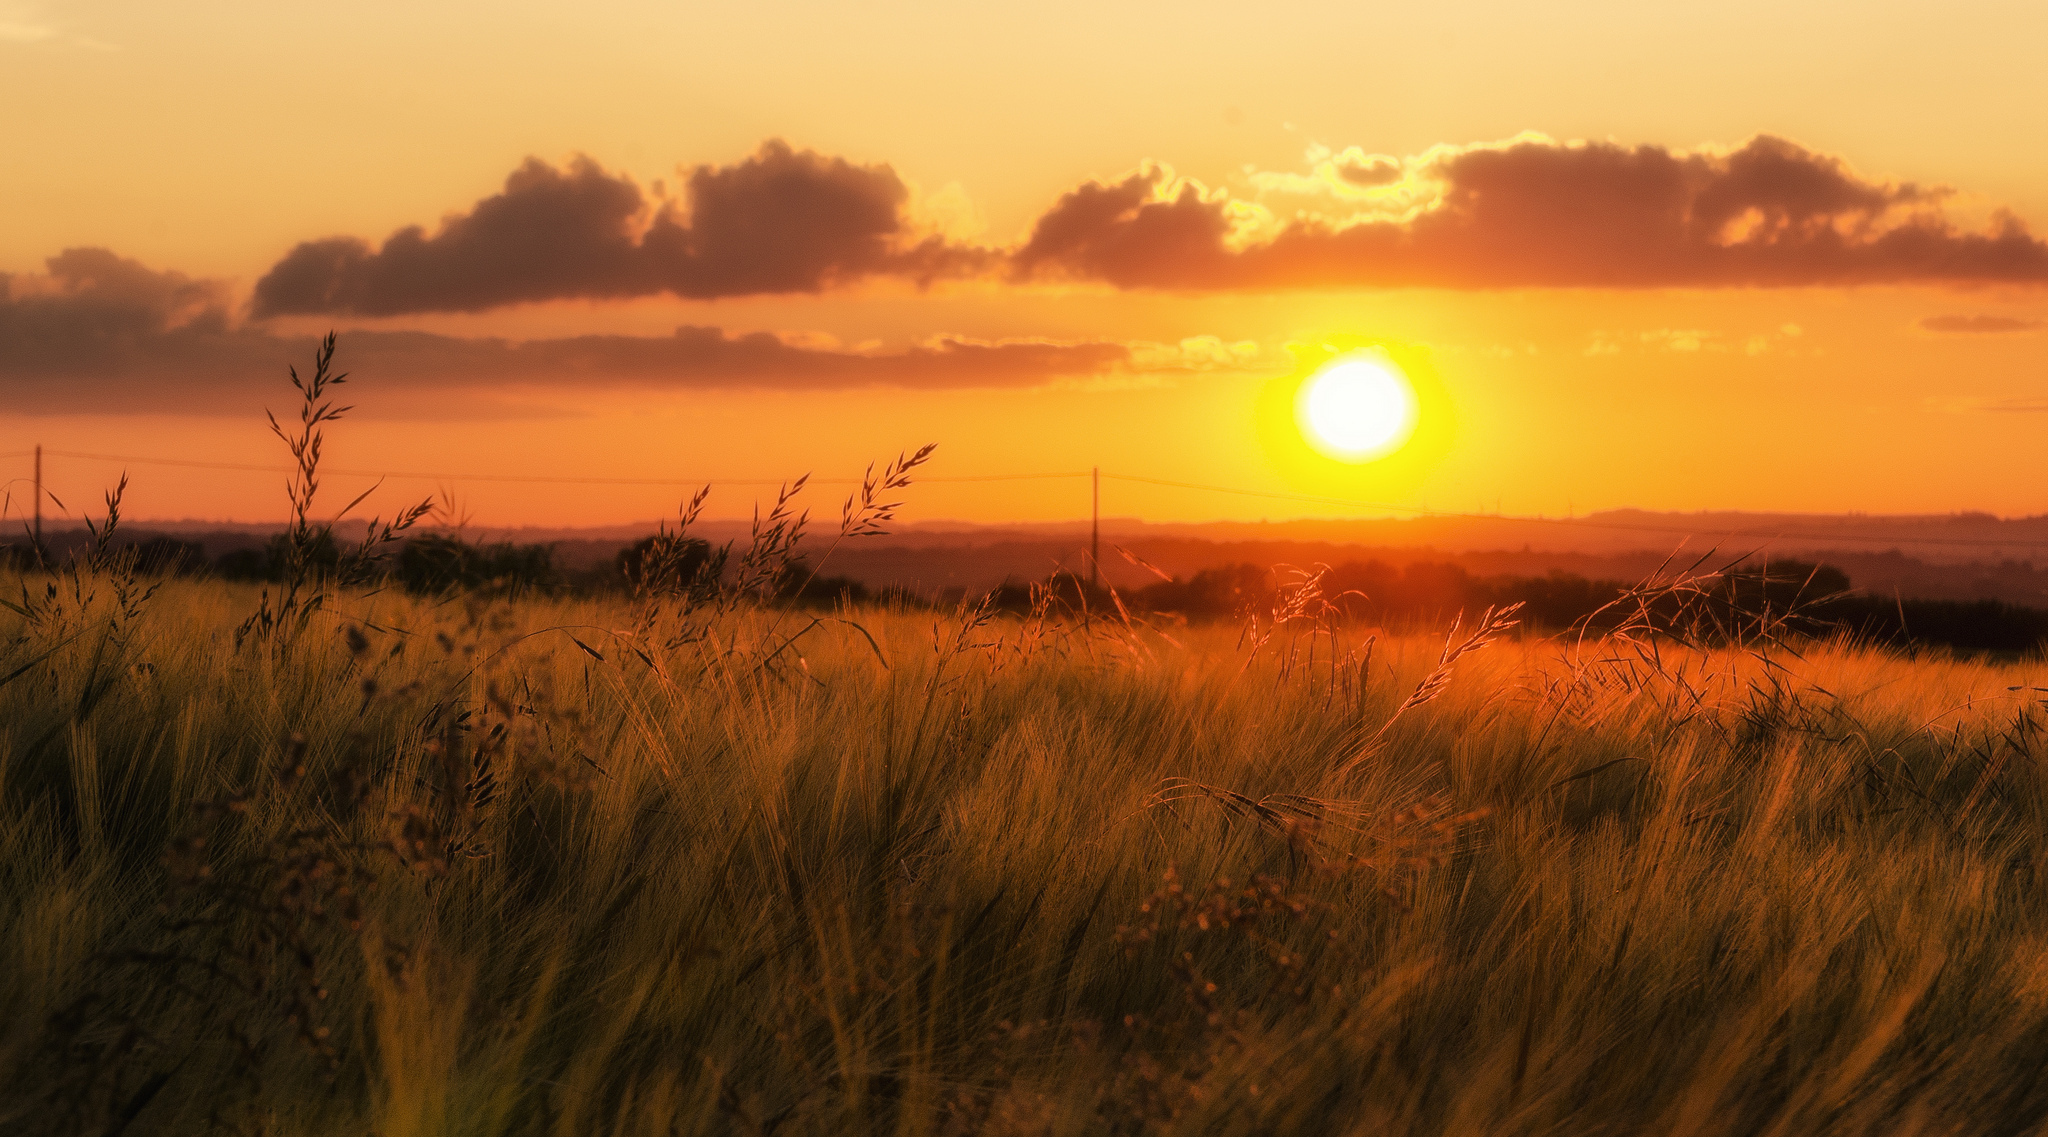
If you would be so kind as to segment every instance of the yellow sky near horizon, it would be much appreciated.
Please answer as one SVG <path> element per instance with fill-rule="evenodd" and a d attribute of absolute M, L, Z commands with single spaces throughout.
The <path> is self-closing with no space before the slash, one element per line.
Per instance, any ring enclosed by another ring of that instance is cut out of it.
<path fill-rule="evenodd" d="M 1261 306 L 1287 307 L 1302 328 L 1337 328 L 1414 340 L 1477 324 L 1500 338 L 1438 341 L 1425 349 L 1454 406 L 1455 445 L 1420 478 L 1392 479 L 1325 466 L 1323 480 L 1285 477 L 1258 442 L 1254 407 L 1269 378 L 1240 374 L 1177 377 L 1168 385 L 1067 383 L 1048 389 L 632 392 L 569 400 L 542 389 L 512 413 L 455 409 L 445 417 L 395 420 L 375 409 L 399 394 L 360 374 L 349 393 L 360 409 L 331 432 L 329 464 L 339 468 L 662 479 L 839 476 L 927 441 L 938 441 L 937 476 L 1103 469 L 1172 479 L 1450 509 L 1552 515 L 1621 507 L 1935 513 L 1977 509 L 2011 516 L 2048 512 L 2036 441 L 2048 415 L 2036 354 L 2014 355 L 2010 336 L 1930 334 L 1914 321 L 1955 308 L 1948 293 L 1899 289 L 1873 293 L 1772 293 L 1606 294 L 1600 329 L 1563 326 L 1546 310 L 1587 304 L 1584 294 L 1410 292 L 1261 302 L 1204 300 L 1209 328 L 1248 329 L 1272 317 Z M 42 442 L 62 449 L 266 464 L 282 461 L 283 448 L 255 416 L 0 417 L 0 454 Z M 680 487 L 511 485 L 447 483 L 488 524 L 607 524 L 644 520 L 672 512 Z M 138 516 L 268 520 L 282 513 L 278 475 L 134 465 L 129 509 Z M 1086 515 L 1085 489 L 1075 482 L 922 485 L 912 492 L 915 517 L 977 520 L 1052 520 Z M 1383 512 L 1118 484 L 1103 507 L 1110 515 L 1189 520 L 1375 515 Z M 118 464 L 51 458 L 50 483 L 68 503 L 92 503 Z M 743 516 L 764 489 L 719 488 L 709 515 Z M 377 501 L 436 492 L 437 482 L 391 481 Z M 334 475 L 328 486 L 337 506 L 370 480 Z M 288 409 L 292 392 L 279 378 L 273 407 Z M 1661 325 L 1676 306 L 1692 319 L 1688 326 Z M 835 503 L 842 490 L 820 490 L 813 503 Z"/>
<path fill-rule="evenodd" d="M 0 99 L 17 108 L 0 161 L 0 272 L 31 274 L 62 248 L 99 245 L 158 269 L 229 282 L 237 299 L 297 242 L 339 234 L 371 240 L 469 208 L 530 154 L 558 163 L 580 153 L 646 186 L 700 163 L 734 163 L 772 136 L 860 163 L 887 163 L 928 204 L 994 245 L 1014 245 L 1063 193 L 1156 159 L 1209 185 L 1243 190 L 1248 171 L 1305 171 L 1311 146 L 1402 155 L 1538 132 L 1684 149 L 1771 133 L 1844 160 L 1865 178 L 1957 187 L 1950 213 L 1973 227 L 1999 207 L 2048 230 L 2048 90 L 2032 57 L 2048 30 L 2041 5 L 1772 4 L 1395 5 L 1045 4 L 1026 10 L 937 4 L 594 5 L 369 3 L 331 10 L 260 4 L 0 3 Z M 1255 345 L 1240 367 L 1001 389 L 696 390 L 662 393 L 630 385 L 446 396 L 386 390 L 359 373 L 357 416 L 334 429 L 336 466 L 657 478 L 843 474 L 929 440 L 942 444 L 934 473 L 963 475 L 1082 468 L 1444 508 L 1554 514 L 1603 508 L 2048 512 L 2048 482 L 2033 455 L 2048 406 L 2047 295 L 2040 284 L 1897 284 L 1844 288 L 1118 290 L 1101 284 L 880 283 L 813 295 L 546 301 L 459 315 L 278 317 L 277 330 L 345 329 L 383 328 L 528 339 L 601 333 L 663 337 L 680 324 L 893 350 L 939 337 Z M 1262 388 L 1290 370 L 1288 346 L 1345 337 L 1387 340 L 1423 352 L 1442 381 L 1455 421 L 1450 444 L 1428 471 L 1292 473 L 1260 443 L 1253 419 Z M 0 401 L 0 454 L 42 443 L 59 449 L 269 464 L 283 455 L 254 414 L 24 413 Z M 674 489 L 467 484 L 460 491 L 487 524 L 621 523 L 672 511 Z M 137 516 L 267 520 L 283 511 L 275 475 L 136 466 L 129 508 Z M 1085 493 L 1066 482 L 920 486 L 915 516 L 1036 520 L 1085 515 Z M 1327 506 L 1120 485 L 1104 512 L 1173 520 L 1343 515 Z M 75 508 L 117 471 L 107 463 L 52 461 L 51 486 Z M 1923 320 L 1989 316 L 2009 330 L 1940 334 Z M 738 488 L 714 496 L 714 515 L 742 515 L 754 495 Z M 434 488 L 393 482 L 380 499 Z M 357 483 L 333 478 L 337 506 Z"/>

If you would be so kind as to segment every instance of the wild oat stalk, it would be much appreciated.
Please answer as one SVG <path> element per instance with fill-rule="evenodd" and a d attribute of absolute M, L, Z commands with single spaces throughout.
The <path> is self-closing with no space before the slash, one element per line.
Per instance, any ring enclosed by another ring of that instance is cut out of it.
<path fill-rule="evenodd" d="M 848 498 L 842 509 L 841 537 L 882 536 L 888 532 L 881 526 L 894 520 L 895 512 L 904 502 L 879 500 L 880 495 L 907 489 L 912 483 L 910 472 L 928 461 L 936 449 L 936 443 L 928 443 L 909 456 L 901 455 L 887 465 L 881 475 L 877 476 L 871 463 L 865 472 L 860 490 Z"/>
<path fill-rule="evenodd" d="M 937 443 L 928 443 L 910 455 L 899 454 L 877 477 L 872 462 L 865 471 L 860 489 L 848 497 L 842 508 L 842 517 L 838 534 L 793 593 L 800 600 L 839 546 L 850 537 L 887 536 L 885 525 L 893 520 L 903 501 L 883 501 L 882 496 L 906 489 L 912 484 L 911 472 L 926 463 L 935 451 Z M 763 657 L 760 667 L 767 667 L 804 635 L 824 622 L 814 618 L 805 628 L 784 639 Z M 780 568 L 785 569 L 794 561 L 794 547 L 807 515 L 799 518 L 781 553 Z M 853 621 L 838 621 L 851 624 L 867 639 L 885 668 L 889 667 L 871 633 Z M 778 501 L 776 512 L 770 515 L 771 523 L 785 503 L 806 481 L 800 478 L 793 489 L 787 490 Z M 778 631 L 783 617 L 779 614 L 767 633 L 770 638 Z M 755 545 L 760 546 L 762 529 L 757 512 Z"/>
<path fill-rule="evenodd" d="M 751 521 L 749 546 L 740 558 L 728 596 L 733 602 L 750 595 L 767 594 L 776 582 L 782 580 L 796 556 L 796 551 L 808 522 L 808 510 L 797 511 L 792 504 L 808 483 L 809 473 L 781 486 L 775 504 L 764 519 L 757 503 Z"/>
<path fill-rule="evenodd" d="M 353 406 L 335 406 L 329 396 L 330 389 L 345 384 L 349 375 L 331 371 L 338 336 L 330 330 L 316 351 L 313 375 L 303 380 L 294 366 L 288 366 L 289 381 L 302 395 L 298 428 L 289 434 L 272 411 L 265 410 L 272 433 L 287 445 L 296 466 L 292 477 L 287 480 L 286 489 L 291 511 L 291 524 L 287 532 L 287 573 L 290 578 L 304 577 L 319 540 L 327 531 L 311 520 L 311 509 L 319 488 L 319 468 L 324 440 L 324 424 L 340 420 Z"/>
<path fill-rule="evenodd" d="M 1498 609 L 1490 607 L 1484 611 L 1469 634 L 1462 641 L 1457 638 L 1463 620 L 1454 621 L 1437 664 L 1408 697 L 1334 774 L 1337 779 L 1344 778 L 1377 753 L 1392 726 L 1407 712 L 1420 707 L 1439 697 L 1448 686 L 1458 660 L 1480 650 L 1521 622 L 1515 616 L 1524 605 L 1518 602 Z"/>
<path fill-rule="evenodd" d="M 108 642 L 125 645 L 124 630 L 136 620 L 161 583 L 143 584 L 136 571 L 136 559 L 132 550 L 117 550 L 112 543 L 121 523 L 121 505 L 129 479 L 124 471 L 114 488 L 105 492 L 106 516 L 97 524 L 88 516 L 83 519 L 92 540 L 82 555 L 74 555 L 61 574 L 53 572 L 40 595 L 32 595 L 27 588 L 25 576 L 19 583 L 21 603 L 0 599 L 0 605 L 22 616 L 31 627 L 54 628 L 64 622 L 66 609 L 82 618 L 99 594 L 99 584 L 108 583 L 114 589 L 115 609 L 107 629 Z M 65 587 L 60 590 L 58 580 L 64 580 Z"/>
<path fill-rule="evenodd" d="M 117 637 L 122 629 L 140 616 L 142 608 L 160 587 L 160 581 L 143 586 L 137 577 L 134 551 L 116 552 L 111 544 L 120 522 L 120 507 L 129 481 L 125 470 L 113 489 L 105 493 L 106 516 L 97 527 L 88 516 L 85 520 L 94 541 L 86 560 L 86 567 L 93 572 L 108 577 L 114 589 L 117 613 L 112 630 Z"/>
<path fill-rule="evenodd" d="M 1788 649 L 1792 636 L 1834 626 L 1811 611 L 1825 597 L 1808 594 L 1822 567 L 1814 564 L 1786 606 L 1774 608 L 1767 588 L 1773 581 L 1788 582 L 1788 576 L 1773 577 L 1768 561 L 1759 569 L 1738 568 L 1754 554 L 1737 555 L 1717 568 L 1700 571 L 1716 550 L 1709 550 L 1683 569 L 1667 573 L 1671 557 L 1641 581 L 1574 623 L 1572 630 L 1580 647 L 1592 631 L 1604 628 L 1606 637 L 1642 650 L 1664 640 L 1698 651 L 1722 646 Z M 1756 585 L 1757 598 L 1743 595 L 1745 585 Z"/>
<path fill-rule="evenodd" d="M 661 622 L 665 606 L 673 603 L 680 620 L 677 628 L 664 644 L 671 650 L 702 639 L 707 633 L 705 626 L 690 619 L 692 611 L 702 605 L 722 602 L 721 579 L 732 550 L 730 541 L 718 547 L 688 535 L 700 516 L 712 488 L 707 484 L 678 508 L 678 523 L 672 531 L 664 520 L 654 536 L 621 555 L 620 568 L 634 603 L 634 625 L 627 635 L 629 640 L 647 640 Z M 641 648 L 632 649 L 658 674 L 666 674 Z"/>
<path fill-rule="evenodd" d="M 629 589 L 636 599 L 649 606 L 650 615 L 654 603 L 664 597 L 679 597 L 687 600 L 695 595 L 695 588 L 707 573 L 715 580 L 723 565 L 725 549 L 695 566 L 688 564 L 693 540 L 687 535 L 700 516 L 711 489 L 707 484 L 678 509 L 678 524 L 672 532 L 663 521 L 641 557 L 624 564 L 624 573 Z"/>
<path fill-rule="evenodd" d="M 84 520 L 92 540 L 86 560 L 89 567 L 97 571 L 107 567 L 113 556 L 112 541 L 120 523 L 120 507 L 129 480 L 125 470 L 120 476 L 116 486 L 105 494 L 106 514 L 102 522 L 96 525 L 88 516 Z"/>
<path fill-rule="evenodd" d="M 827 548 L 796 592 L 799 596 L 819 574 L 830 557 L 845 540 L 851 537 L 886 536 L 888 531 L 882 526 L 893 521 L 902 501 L 883 501 L 881 496 L 906 489 L 913 483 L 909 473 L 927 462 L 936 450 L 936 443 L 929 443 L 910 455 L 901 454 L 887 465 L 878 477 L 871 462 L 864 473 L 860 489 L 849 496 L 843 504 L 841 524 L 832 545 Z M 801 488 L 803 478 L 796 485 Z"/>
<path fill-rule="evenodd" d="M 434 510 L 433 497 L 400 511 L 388 522 L 372 517 L 361 545 L 336 558 L 331 569 L 318 563 L 323 551 L 332 546 L 334 521 L 314 522 L 311 511 L 318 491 L 325 425 L 339 421 L 352 406 L 336 406 L 330 392 L 347 381 L 347 374 L 332 371 L 338 335 L 330 330 L 317 350 L 312 375 L 303 379 L 294 367 L 288 367 L 290 382 L 302 397 L 297 427 L 289 432 L 272 411 L 265 410 L 272 432 L 287 445 L 296 467 L 285 485 L 292 518 L 284 540 L 284 583 L 275 601 L 265 588 L 258 609 L 235 632 L 238 647 L 252 632 L 267 640 L 288 626 L 295 632 L 302 630 L 307 622 L 328 600 L 327 586 L 356 587 L 373 581 L 384 549 Z M 381 482 L 362 492 L 335 516 L 336 522 L 373 494 Z"/>
<path fill-rule="evenodd" d="M 1583 724 L 1642 695 L 1658 700 L 1668 721 L 1678 726 L 1699 720 L 1731 742 L 1720 716 L 1730 700 L 1710 697 L 1717 685 L 1745 686 L 1749 702 L 1741 717 L 1753 724 L 1799 702 L 1802 695 L 1785 687 L 1778 653 L 1801 659 L 1797 641 L 1840 626 L 1815 610 L 1828 598 L 1811 592 L 1821 566 L 1812 566 L 1790 596 L 1772 600 L 1771 585 L 1790 585 L 1795 578 L 1774 574 L 1768 562 L 1758 569 L 1739 568 L 1752 554 L 1736 556 L 1715 568 L 1704 567 L 1716 554 L 1711 549 L 1683 567 L 1672 571 L 1673 555 L 1651 573 L 1572 625 L 1560 657 L 1563 673 L 1549 678 L 1539 696 Z M 1743 680 L 1734 669 L 1714 664 L 1747 655 L 1767 668 L 1763 678 Z M 1813 691 L 1831 699 L 1833 695 L 1815 686 Z"/>

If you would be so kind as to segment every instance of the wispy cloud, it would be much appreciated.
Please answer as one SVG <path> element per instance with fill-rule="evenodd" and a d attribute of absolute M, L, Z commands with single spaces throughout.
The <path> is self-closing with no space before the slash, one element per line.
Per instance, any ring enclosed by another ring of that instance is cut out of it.
<path fill-rule="evenodd" d="M 1270 370 L 1273 364 L 1256 343 L 1197 336 L 1175 343 L 1029 338 L 982 339 L 945 334 L 907 345 L 843 347 L 831 337 L 683 326 L 667 336 L 589 335 L 519 341 L 402 331 L 357 331 L 347 336 L 349 366 L 395 387 L 431 415 L 453 391 L 503 407 L 529 399 L 539 405 L 594 391 L 675 391 L 713 389 L 840 390 L 856 388 L 948 389 L 1161 384 L 1185 377 Z M 75 411 L 225 413 L 254 411 L 273 388 L 281 366 L 310 352 L 311 338 L 278 335 L 257 324 L 236 325 L 222 284 L 156 270 L 103 249 L 72 249 L 49 260 L 46 274 L 0 276 L 0 402 L 31 414 Z"/>
<path fill-rule="evenodd" d="M 1741 334 L 1698 328 L 1661 328 L 1630 332 L 1599 330 L 1590 333 L 1582 354 L 1589 356 L 1619 355 L 1625 350 L 1682 354 L 1739 352 L 1751 356 L 1762 355 L 1784 345 L 1803 334 L 1799 326 L 1787 323 L 1772 331 Z"/>
<path fill-rule="evenodd" d="M 1962 396 L 1928 398 L 1924 405 L 1933 410 L 1953 414 L 2017 414 L 2048 413 L 2048 398 L 2022 396 L 1998 398 Z"/>
<path fill-rule="evenodd" d="M 55 25 L 36 18 L 32 12 L 8 7 L 0 7 L 0 43 L 23 44 L 47 43 L 57 39 L 60 33 Z"/>
<path fill-rule="evenodd" d="M 39 8 L 17 4 L 0 3 L 0 45 L 40 45 L 50 47 L 69 47 L 93 50 L 113 50 L 115 45 L 70 31 L 42 15 Z"/>
<path fill-rule="evenodd" d="M 2048 327 L 2048 320 L 1997 315 L 1975 314 L 1971 315 L 1946 315 L 1923 318 L 1918 325 L 1925 331 L 1947 334 L 1982 334 L 2025 333 Z"/>

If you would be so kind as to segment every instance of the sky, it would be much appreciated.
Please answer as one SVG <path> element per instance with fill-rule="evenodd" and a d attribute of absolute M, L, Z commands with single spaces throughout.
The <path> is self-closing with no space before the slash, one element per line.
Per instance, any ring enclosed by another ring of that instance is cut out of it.
<path fill-rule="evenodd" d="M 1394 507 L 1558 515 L 1606 509 L 2048 513 L 2048 471 L 2037 456 L 2048 403 L 2048 87 L 2036 63 L 2048 16 L 2039 3 L 1392 4 L 479 4 L 0 3 L 0 98 L 10 111 L 0 178 L 0 471 L 11 519 L 26 506 L 27 449 L 45 445 L 47 484 L 75 515 L 126 469 L 130 516 L 265 520 L 283 515 L 282 475 L 285 453 L 262 414 L 297 412 L 286 366 L 308 371 L 318 335 L 334 329 L 352 410 L 326 440 L 334 508 L 389 472 L 370 508 L 444 491 L 489 525 L 613 524 L 670 514 L 689 480 L 838 479 L 932 441 L 934 478 L 1102 471 L 1251 492 L 1105 482 L 1103 513 L 1169 521 L 1379 515 Z M 1287 409 L 1321 363 L 1360 351 L 1395 362 L 1417 390 L 1422 415 L 1411 442 L 1384 459 L 1347 464 L 1309 447 Z M 1086 516 L 1086 478 L 917 485 L 907 516 L 993 522 Z M 708 513 L 743 516 L 770 486 L 719 485 Z M 412 474 L 608 480 L 511 483 Z M 843 486 L 817 486 L 813 507 L 831 513 Z"/>

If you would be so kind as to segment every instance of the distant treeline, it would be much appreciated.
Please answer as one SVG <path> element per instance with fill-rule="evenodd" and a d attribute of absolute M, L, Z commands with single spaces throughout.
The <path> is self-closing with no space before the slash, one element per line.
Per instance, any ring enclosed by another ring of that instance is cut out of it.
<path fill-rule="evenodd" d="M 662 568 L 686 589 L 701 580 L 715 580 L 725 570 L 730 550 L 700 539 L 652 536 L 625 546 L 604 562 L 574 569 L 560 564 L 553 544 L 470 542 L 442 533 L 406 538 L 385 562 L 388 582 L 418 596 L 461 592 L 518 595 L 598 594 L 631 591 L 644 585 L 651 551 L 661 549 L 669 554 Z M 287 537 L 279 533 L 258 546 L 231 549 L 211 558 L 202 544 L 161 535 L 121 544 L 120 549 L 144 575 L 203 576 L 242 582 L 278 582 L 289 573 L 290 551 Z M 871 590 L 849 578 L 816 576 L 801 557 L 786 566 L 772 594 L 781 600 L 820 603 L 885 601 L 920 604 L 924 599 L 897 589 Z M 342 559 L 342 547 L 330 534 L 318 534 L 307 561 L 315 571 L 334 568 Z M 0 545 L 0 565 L 32 570 L 39 561 L 32 546 L 17 542 Z M 80 552 L 75 542 L 69 547 L 46 549 L 45 558 L 56 564 Z"/>
<path fill-rule="evenodd" d="M 599 584 L 599 580 L 573 581 L 555 565 L 552 547 L 543 545 L 473 544 L 450 537 L 431 535 L 407 540 L 389 565 L 393 582 L 414 593 L 497 589 L 516 592 L 555 592 L 580 584 Z M 153 575 L 180 576 L 205 575 L 236 581 L 273 582 L 286 578 L 289 542 L 281 533 L 258 547 L 234 548 L 210 559 L 203 545 L 169 536 L 156 536 L 123 544 L 122 549 L 140 572 Z M 307 559 L 315 570 L 333 568 L 341 560 L 341 548 L 330 534 L 321 534 Z M 33 568 L 37 560 L 33 547 L 18 542 L 0 548 L 16 568 Z M 45 554 L 55 562 L 76 550 L 51 549 Z"/>
<path fill-rule="evenodd" d="M 1407 630 L 1443 627 L 1459 615 L 1519 603 L 1525 625 L 1551 632 L 1582 626 L 1604 632 L 1630 620 L 1647 619 L 1662 627 L 1691 624 L 1709 634 L 1741 634 L 1763 629 L 1808 636 L 1843 634 L 1883 646 L 1939 645 L 1966 652 L 2024 653 L 2038 650 L 2048 638 L 2048 611 L 1994 601 L 1918 600 L 1856 594 L 1847 575 L 1831 566 L 1792 561 L 1737 568 L 1702 578 L 1696 586 L 1676 591 L 1645 591 L 1639 585 L 1557 572 L 1539 576 L 1475 576 L 1453 564 L 1418 562 L 1396 567 L 1375 560 L 1308 569 L 1272 569 L 1246 564 L 1210 569 L 1112 596 L 1073 578 L 1061 577 L 1050 586 L 1064 605 L 1086 604 L 1105 612 L 1120 603 L 1131 612 L 1172 615 L 1194 622 L 1229 620 L 1284 611 L 1290 593 L 1313 581 L 1316 595 L 1344 618 Z M 1031 585 L 1009 585 L 997 591 L 999 604 L 1020 611 L 1033 602 Z"/>
<path fill-rule="evenodd" d="M 1413 562 L 1400 566 L 1369 560 L 1303 569 L 1242 564 L 1213 568 L 1114 594 L 1069 575 L 1000 586 L 989 597 L 999 609 L 1025 612 L 1042 598 L 1065 611 L 1115 611 L 1209 623 L 1272 613 L 1311 579 L 1323 611 L 1345 620 L 1409 629 L 1444 627 L 1459 614 L 1519 603 L 1525 625 L 1550 632 L 1579 626 L 1602 632 L 1642 612 L 1638 585 L 1556 571 L 1541 576 L 1475 575 L 1452 563 Z M 1666 594 L 1650 603 L 1651 619 L 1720 622 L 1733 628 L 1762 617 L 1783 630 L 1808 635 L 1846 634 L 1886 646 L 1939 645 L 1967 652 L 2025 653 L 2048 642 L 2048 611 L 1995 601 L 1904 599 L 1855 593 L 1848 575 L 1832 566 L 1782 561 L 1721 572 L 1687 594 Z M 553 544 L 475 543 L 439 533 L 408 539 L 387 563 L 390 583 L 414 594 L 491 593 L 502 595 L 630 592 L 643 586 L 649 551 L 669 542 L 665 571 L 708 584 L 727 570 L 728 549 L 697 539 L 649 537 L 623 548 L 607 561 L 573 570 L 559 564 Z M 283 536 L 209 559 L 203 545 L 167 536 L 153 536 L 124 547 L 143 573 L 209 576 L 240 581 L 276 581 L 286 574 L 287 548 Z M 910 607 L 952 606 L 965 594 L 930 596 L 898 588 L 872 589 L 852 578 L 817 574 L 799 558 L 788 566 L 770 593 L 780 602 L 808 605 L 883 603 Z M 31 547 L 17 543 L 0 547 L 0 557 L 26 569 L 37 562 Z M 315 548 L 314 565 L 338 562 L 341 550 L 327 537 Z"/>

